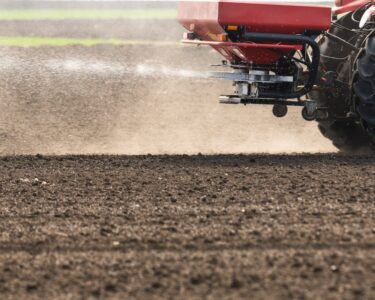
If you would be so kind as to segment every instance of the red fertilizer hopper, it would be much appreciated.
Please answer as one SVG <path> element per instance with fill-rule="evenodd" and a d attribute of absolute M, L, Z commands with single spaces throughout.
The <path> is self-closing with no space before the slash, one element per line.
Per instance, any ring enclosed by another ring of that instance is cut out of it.
<path fill-rule="evenodd" d="M 303 106 L 302 115 L 306 121 L 317 120 L 321 131 L 326 137 L 330 138 L 339 149 L 351 151 L 366 148 L 375 149 L 375 80 L 375 19 L 373 15 L 375 9 L 371 1 L 360 0 L 354 1 L 346 0 L 336 1 L 336 7 L 292 3 L 286 4 L 276 2 L 219 0 L 220 1 L 181 1 L 179 5 L 178 20 L 187 31 L 182 42 L 188 44 L 209 45 L 219 52 L 225 59 L 221 66 L 231 68 L 230 72 L 212 72 L 212 77 L 234 81 L 234 93 L 220 96 L 220 103 L 240 104 L 272 104 L 274 116 L 281 117 L 287 115 L 287 106 Z"/>
<path fill-rule="evenodd" d="M 262 33 L 285 34 L 293 35 L 302 34 L 307 31 L 320 32 L 329 29 L 331 20 L 331 8 L 325 7 L 262 3 L 256 3 L 233 1 L 221 1 L 217 2 L 181 2 L 179 9 L 179 22 L 188 30 L 194 32 L 193 36 L 201 40 L 184 40 L 188 43 L 197 43 L 210 45 L 219 51 L 230 62 L 243 61 L 249 64 L 266 64 L 273 63 L 285 55 L 302 49 L 304 41 L 283 41 L 266 40 L 267 36 L 262 39 Z M 257 34 L 252 37 L 248 34 Z"/>

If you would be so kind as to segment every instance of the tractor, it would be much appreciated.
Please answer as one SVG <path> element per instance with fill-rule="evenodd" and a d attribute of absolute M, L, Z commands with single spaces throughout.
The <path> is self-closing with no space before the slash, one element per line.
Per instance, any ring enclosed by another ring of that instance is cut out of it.
<path fill-rule="evenodd" d="M 211 1 L 180 1 L 178 11 L 178 21 L 187 31 L 184 35 L 182 42 L 186 44 L 209 45 L 220 53 L 224 58 L 221 63 L 221 71 L 210 72 L 210 77 L 232 81 L 234 89 L 230 94 L 219 96 L 219 102 L 227 104 L 267 104 L 273 106 L 273 114 L 277 117 L 283 117 L 287 114 L 288 106 L 301 106 L 302 116 L 306 121 L 317 121 L 319 130 L 327 138 L 340 150 L 348 153 L 369 152 L 373 153 L 375 149 L 375 24 L 374 20 L 375 4 L 365 0 L 336 0 L 335 7 L 320 5 L 258 1 L 224 0 Z"/>

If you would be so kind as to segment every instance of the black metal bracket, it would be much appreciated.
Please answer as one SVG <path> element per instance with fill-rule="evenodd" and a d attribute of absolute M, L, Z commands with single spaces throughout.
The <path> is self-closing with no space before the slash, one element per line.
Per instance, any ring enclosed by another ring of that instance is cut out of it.
<path fill-rule="evenodd" d="M 291 106 L 305 106 L 305 102 L 307 101 L 296 101 L 281 99 L 260 98 L 242 98 L 241 96 L 241 103 L 244 104 L 256 104 L 273 105 L 277 104 Z"/>
<path fill-rule="evenodd" d="M 292 99 L 299 98 L 307 94 L 314 87 L 318 73 L 318 69 L 320 60 L 320 50 L 319 46 L 315 40 L 309 36 L 303 35 L 280 34 L 266 33 L 261 33 L 247 32 L 242 35 L 242 40 L 249 42 L 265 42 L 269 41 L 274 42 L 281 42 L 301 44 L 305 46 L 307 43 L 312 49 L 312 59 L 311 64 L 308 65 L 309 71 L 309 75 L 308 79 L 303 88 L 297 91 L 289 92 L 261 91 L 259 91 L 259 98 L 273 98 Z"/>

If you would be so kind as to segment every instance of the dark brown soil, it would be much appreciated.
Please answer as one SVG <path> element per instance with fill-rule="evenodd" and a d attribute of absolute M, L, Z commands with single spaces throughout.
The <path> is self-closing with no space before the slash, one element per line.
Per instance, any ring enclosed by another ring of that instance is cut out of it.
<path fill-rule="evenodd" d="M 374 192 L 375 159 L 367 157 L 345 157 L 328 155 L 179 156 L 129 156 L 5 157 L 0 160 L 1 188 L 0 205 L 0 291 L 2 299 L 54 298 L 59 299 L 106 298 L 219 299 L 251 298 L 257 299 L 375 299 L 375 253 Z"/>

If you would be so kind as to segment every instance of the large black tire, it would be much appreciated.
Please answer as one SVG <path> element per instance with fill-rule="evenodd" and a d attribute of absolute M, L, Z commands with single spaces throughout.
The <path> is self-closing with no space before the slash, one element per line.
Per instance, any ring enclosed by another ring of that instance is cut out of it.
<path fill-rule="evenodd" d="M 353 65 L 358 57 L 358 52 L 354 51 L 349 48 L 342 45 L 328 37 L 324 37 L 320 42 L 321 54 L 322 55 L 320 65 L 319 74 L 323 76 L 326 72 L 331 72 L 337 76 L 337 80 L 343 84 L 339 86 L 323 88 L 310 93 L 310 97 L 318 101 L 319 106 L 328 108 L 329 115 L 328 119 L 318 121 L 318 128 L 325 137 L 331 140 L 334 145 L 340 150 L 347 153 L 372 152 L 375 150 L 372 137 L 367 133 L 367 131 L 358 120 L 349 120 L 345 118 L 350 110 L 353 104 L 352 92 L 350 88 L 352 84 L 352 78 L 351 74 Z M 355 32 L 347 30 L 339 26 L 333 26 L 330 30 L 331 33 L 345 40 L 356 44 L 359 49 L 365 41 L 366 35 L 362 32 Z M 351 14 L 347 14 L 336 23 L 349 28 L 358 28 L 358 23 L 353 20 Z M 374 77 L 368 78 L 367 76 L 366 83 L 360 83 L 368 86 L 369 79 L 373 83 L 372 87 L 375 87 L 375 82 Z M 368 111 L 375 119 L 375 107 L 373 112 Z M 337 57 L 346 58 L 348 59 L 337 59 Z M 362 118 L 363 108 L 360 113 Z M 365 54 L 364 58 L 369 59 Z M 359 64 L 363 70 L 361 62 Z M 372 118 L 370 116 L 366 119 Z M 365 74 L 365 72 L 360 73 Z"/>
<path fill-rule="evenodd" d="M 375 37 L 370 37 L 366 42 L 365 50 L 361 53 L 360 57 L 357 61 L 356 67 L 356 71 L 353 82 L 353 88 L 356 96 L 355 101 L 357 111 L 360 116 L 363 127 L 372 138 L 375 139 Z"/>

